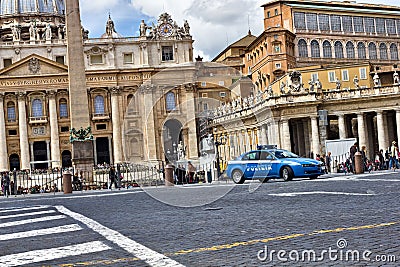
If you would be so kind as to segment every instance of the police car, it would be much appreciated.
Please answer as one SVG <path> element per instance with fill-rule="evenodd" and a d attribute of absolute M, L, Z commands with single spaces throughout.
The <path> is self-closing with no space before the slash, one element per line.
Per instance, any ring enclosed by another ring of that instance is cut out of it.
<path fill-rule="evenodd" d="M 291 152 L 283 149 L 271 148 L 261 146 L 256 150 L 250 151 L 245 153 L 233 160 L 229 161 L 226 169 L 226 173 L 235 183 L 240 184 L 249 179 L 258 179 L 263 182 L 267 181 L 271 178 L 282 178 L 286 181 L 290 181 L 295 177 L 307 177 L 314 179 L 325 173 L 325 167 L 321 161 L 308 158 L 302 158 Z"/>

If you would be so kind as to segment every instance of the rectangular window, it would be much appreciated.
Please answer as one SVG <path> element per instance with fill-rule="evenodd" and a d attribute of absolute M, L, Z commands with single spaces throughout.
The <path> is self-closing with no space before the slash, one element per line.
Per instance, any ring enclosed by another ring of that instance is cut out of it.
<path fill-rule="evenodd" d="M 311 76 L 311 80 L 314 82 L 318 80 L 318 73 L 312 73 Z"/>
<path fill-rule="evenodd" d="M 208 110 L 208 105 L 209 104 L 205 103 L 203 105 L 203 110 Z"/>
<path fill-rule="evenodd" d="M 220 92 L 219 94 L 221 98 L 227 97 L 226 96 L 226 92 Z"/>
<path fill-rule="evenodd" d="M 56 56 L 56 62 L 64 65 L 65 63 L 65 57 L 63 56 Z"/>
<path fill-rule="evenodd" d="M 342 16 L 343 31 L 345 32 L 352 33 L 353 31 L 353 24 L 352 17 L 350 16 Z"/>
<path fill-rule="evenodd" d="M 174 60 L 173 57 L 173 50 L 172 46 L 163 46 L 162 49 L 162 61 L 170 61 Z"/>
<path fill-rule="evenodd" d="M 9 130 L 8 133 L 9 136 L 16 136 L 17 134 L 17 130 L 13 129 L 14 130 Z"/>
<path fill-rule="evenodd" d="M 103 55 L 90 55 L 90 63 L 93 64 L 103 64 Z"/>
<path fill-rule="evenodd" d="M 348 70 L 342 70 L 342 81 L 349 81 L 349 75 Z"/>
<path fill-rule="evenodd" d="M 207 85 L 208 84 L 204 81 L 202 81 L 201 84 L 202 87 L 206 87 Z"/>
<path fill-rule="evenodd" d="M 267 18 L 270 18 L 270 11 L 268 11 L 267 14 Z"/>
<path fill-rule="evenodd" d="M 278 9 L 275 9 L 275 15 L 276 17 L 279 13 L 278 14 Z"/>
<path fill-rule="evenodd" d="M 375 19 L 376 25 L 376 29 L 377 33 L 381 34 L 385 34 L 386 33 L 385 20 L 384 18 L 377 18 Z"/>
<path fill-rule="evenodd" d="M 61 127 L 60 131 L 64 133 L 67 132 L 69 132 L 69 126 L 61 126 Z"/>
<path fill-rule="evenodd" d="M 280 53 L 281 51 L 280 45 L 275 45 L 274 48 L 275 53 Z"/>
<path fill-rule="evenodd" d="M 225 85 L 224 81 L 219 81 L 218 85 L 219 83 L 219 86 L 224 86 Z"/>
<path fill-rule="evenodd" d="M 365 25 L 365 29 L 367 33 L 375 33 L 375 25 L 374 18 L 369 17 L 365 17 L 364 19 Z"/>
<path fill-rule="evenodd" d="M 317 14 L 313 13 L 308 13 L 306 14 L 307 24 L 307 29 L 310 30 L 318 30 L 317 19 Z"/>
<path fill-rule="evenodd" d="M 367 75 L 366 68 L 360 68 L 359 70 L 360 76 L 359 74 L 360 78 L 360 79 L 365 80 L 367 79 Z"/>
<path fill-rule="evenodd" d="M 201 97 L 204 98 L 208 98 L 208 93 L 202 93 Z"/>
<path fill-rule="evenodd" d="M 330 16 L 331 24 L 331 30 L 334 31 L 342 31 L 341 22 L 341 16 L 336 15 L 332 15 Z"/>
<path fill-rule="evenodd" d="M 105 124 L 96 124 L 96 129 L 99 130 L 106 130 L 107 129 L 107 125 Z"/>
<path fill-rule="evenodd" d="M 400 35 L 400 19 L 398 19 L 396 20 L 397 30 L 397 34 Z"/>
<path fill-rule="evenodd" d="M 16 122 L 16 117 L 15 106 L 9 106 L 11 107 L 7 107 L 7 118 L 8 122 Z"/>
<path fill-rule="evenodd" d="M 294 12 L 294 24 L 296 29 L 306 29 L 305 17 L 305 13 L 301 12 Z"/>
<path fill-rule="evenodd" d="M 3 64 L 5 69 L 6 68 L 11 65 L 12 65 L 12 59 L 3 59 Z"/>
<path fill-rule="evenodd" d="M 396 29 L 395 20 L 393 19 L 386 19 L 386 25 L 388 34 L 396 34 Z"/>
<path fill-rule="evenodd" d="M 281 63 L 275 63 L 275 67 L 276 69 L 280 69 L 281 67 Z"/>
<path fill-rule="evenodd" d="M 336 81 L 335 72 L 333 71 L 329 71 L 328 74 L 328 78 L 329 82 L 335 82 Z"/>
<path fill-rule="evenodd" d="M 320 31 L 329 31 L 330 29 L 329 19 L 329 15 L 323 14 L 319 14 L 318 17 L 319 23 L 319 27 Z"/>
<path fill-rule="evenodd" d="M 353 21 L 354 29 L 355 32 L 360 33 L 364 32 L 364 28 L 363 17 L 353 17 Z"/>
<path fill-rule="evenodd" d="M 68 107 L 66 102 L 62 102 L 64 103 L 60 103 L 59 106 L 59 112 L 60 118 L 68 118 Z"/>
<path fill-rule="evenodd" d="M 133 53 L 124 53 L 123 56 L 124 64 L 132 64 L 133 62 Z"/>

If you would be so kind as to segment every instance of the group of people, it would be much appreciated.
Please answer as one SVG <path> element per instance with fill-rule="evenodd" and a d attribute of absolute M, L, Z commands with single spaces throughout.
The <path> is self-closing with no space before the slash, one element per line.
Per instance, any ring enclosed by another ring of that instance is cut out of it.
<path fill-rule="evenodd" d="M 176 184 L 193 183 L 197 183 L 199 182 L 199 178 L 197 174 L 196 176 L 196 169 L 193 164 L 189 161 L 188 160 L 187 166 L 187 170 L 183 165 L 179 164 L 178 166 L 175 170 L 175 174 L 174 176 L 175 182 Z"/>

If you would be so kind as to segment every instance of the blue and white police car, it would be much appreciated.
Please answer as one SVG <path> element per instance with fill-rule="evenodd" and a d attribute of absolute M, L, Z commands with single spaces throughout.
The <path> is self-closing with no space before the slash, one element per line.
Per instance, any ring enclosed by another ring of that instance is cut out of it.
<path fill-rule="evenodd" d="M 263 182 L 267 181 L 271 178 L 282 178 L 286 181 L 290 181 L 295 177 L 307 177 L 314 179 L 325 173 L 325 167 L 321 161 L 308 158 L 302 158 L 291 152 L 286 150 L 273 148 L 271 149 L 265 149 L 262 147 L 259 149 L 247 152 L 238 157 L 234 160 L 229 161 L 226 170 L 226 175 L 232 179 L 235 183 L 239 184 L 244 183 L 245 180 L 258 179 Z"/>

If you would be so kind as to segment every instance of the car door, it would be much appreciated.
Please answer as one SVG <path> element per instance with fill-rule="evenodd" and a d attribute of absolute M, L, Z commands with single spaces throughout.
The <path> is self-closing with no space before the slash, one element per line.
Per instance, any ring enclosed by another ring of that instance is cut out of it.
<path fill-rule="evenodd" d="M 262 179 L 263 178 L 271 176 L 272 165 L 272 161 L 274 158 L 269 152 L 265 151 L 261 151 L 260 153 L 259 168 L 259 175 Z"/>
<path fill-rule="evenodd" d="M 259 176 L 258 170 L 259 168 L 259 151 L 252 151 L 243 156 L 242 160 L 245 164 L 244 174 L 246 178 L 254 178 Z"/>
<path fill-rule="evenodd" d="M 273 177 L 279 177 L 279 172 L 281 164 L 280 158 L 279 160 L 274 154 L 274 152 L 268 152 L 269 155 L 267 157 L 269 161 L 269 167 L 270 167 L 269 171 L 268 176 Z"/>

